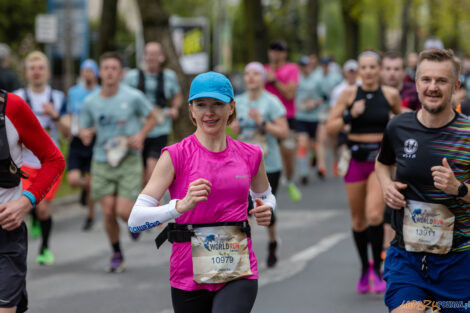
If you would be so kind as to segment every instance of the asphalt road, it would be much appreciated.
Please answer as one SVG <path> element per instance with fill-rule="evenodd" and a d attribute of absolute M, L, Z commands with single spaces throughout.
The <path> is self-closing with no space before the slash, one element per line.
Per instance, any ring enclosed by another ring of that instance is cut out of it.
<path fill-rule="evenodd" d="M 387 312 L 382 295 L 359 295 L 355 293 L 355 285 L 359 272 L 359 261 L 352 241 L 349 213 L 343 184 L 340 178 L 328 178 L 324 183 L 312 176 L 312 181 L 308 186 L 300 187 L 304 197 L 300 203 L 291 203 L 284 188 L 280 188 L 278 199 L 278 232 L 280 240 L 280 261 L 274 269 L 266 269 L 267 232 L 263 227 L 254 227 L 253 234 L 255 252 L 258 258 L 260 274 L 258 295 L 253 312 L 259 313 L 312 312 L 352 313 Z M 121 237 L 127 268 L 125 272 L 118 274 L 110 274 L 105 272 L 111 253 L 100 219 L 91 232 L 80 231 L 86 211 L 77 204 L 55 206 L 54 215 L 54 225 L 50 246 L 56 258 L 55 264 L 51 266 L 41 266 L 34 263 L 39 246 L 39 239 L 30 239 L 27 280 L 31 313 L 80 313 L 84 312 L 109 313 L 113 312 L 134 313 L 167 313 L 172 312 L 168 275 L 169 269 L 170 244 L 165 243 L 164 247 L 157 251 L 153 241 L 159 229 L 145 232 L 138 242 L 132 242 L 125 226 L 121 224 Z"/>

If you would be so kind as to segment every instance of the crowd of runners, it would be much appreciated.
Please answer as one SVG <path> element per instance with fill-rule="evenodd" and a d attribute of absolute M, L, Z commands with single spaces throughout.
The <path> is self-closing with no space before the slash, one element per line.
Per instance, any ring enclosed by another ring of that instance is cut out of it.
<path fill-rule="evenodd" d="M 184 99 L 176 72 L 166 67 L 161 43 L 146 43 L 143 68 L 125 70 L 121 56 L 114 52 L 103 53 L 97 62 L 89 59 L 81 63 L 79 82 L 65 93 L 50 87 L 50 65 L 47 56 L 39 51 L 31 52 L 24 60 L 26 86 L 20 89 L 11 74 L 0 95 L 0 313 L 23 312 L 28 308 L 25 284 L 28 235 L 42 240 L 35 259 L 41 265 L 54 265 L 54 247 L 49 243 L 53 228 L 52 203 L 61 183 L 65 162 L 59 150 L 59 136 L 68 139 L 66 180 L 70 186 L 81 189 L 80 203 L 88 209 L 81 229 L 88 231 L 95 226 L 95 205 L 99 204 L 111 255 L 105 270 L 114 274 L 126 269 L 118 219 L 125 221 L 130 229 L 123 230 L 136 241 L 142 231 L 163 225 L 156 240 L 158 248 L 167 240 L 173 245 L 170 263 L 171 296 L 175 312 L 250 312 L 256 299 L 258 284 L 257 260 L 252 248 L 251 227 L 267 226 L 267 268 L 275 267 L 279 259 L 276 210 L 276 195 L 279 188 L 285 188 L 292 202 L 303 201 L 299 185 L 315 188 L 310 177 L 316 175 L 320 184 L 329 177 L 343 176 L 351 215 L 352 238 L 358 253 L 359 266 L 356 293 L 385 293 L 385 302 L 390 312 L 425 312 L 422 308 L 402 305 L 414 301 L 461 301 L 470 299 L 470 196 L 466 182 L 470 177 L 470 120 L 465 114 L 470 113 L 470 58 L 461 59 L 439 45 L 405 56 L 392 52 L 363 51 L 355 60 L 348 60 L 341 66 L 332 58 L 311 54 L 302 56 L 294 63 L 289 62 L 289 48 L 284 40 L 271 41 L 267 52 L 269 63 L 251 62 L 244 67 L 244 90 L 235 90 L 226 75 L 214 72 L 201 73 L 192 80 L 188 99 Z M 187 105 L 196 132 L 179 142 L 170 142 L 174 120 L 180 117 L 182 105 Z M 8 57 L 7 47 L 0 44 L 0 62 Z M 163 200 L 166 191 L 171 197 L 168 203 Z M 442 312 L 465 312 L 454 308 Z M 26 231 L 25 216 L 30 225 Z"/>

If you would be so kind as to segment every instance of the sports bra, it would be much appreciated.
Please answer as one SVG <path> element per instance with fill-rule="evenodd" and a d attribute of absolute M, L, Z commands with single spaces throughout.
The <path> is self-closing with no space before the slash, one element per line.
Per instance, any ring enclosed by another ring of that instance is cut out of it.
<path fill-rule="evenodd" d="M 365 99 L 365 109 L 363 113 L 356 118 L 353 118 L 351 122 L 351 128 L 350 133 L 353 134 L 376 133 L 383 133 L 390 117 L 390 112 L 391 108 L 389 103 L 385 97 L 380 86 L 376 91 L 365 91 L 358 85 L 356 96 L 353 103 L 358 100 Z"/>

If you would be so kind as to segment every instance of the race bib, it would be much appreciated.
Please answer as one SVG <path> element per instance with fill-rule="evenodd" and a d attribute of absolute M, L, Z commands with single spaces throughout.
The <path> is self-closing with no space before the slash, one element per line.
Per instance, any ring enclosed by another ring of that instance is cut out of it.
<path fill-rule="evenodd" d="M 247 235 L 243 232 L 239 226 L 218 226 L 216 227 L 206 227 L 194 228 L 194 235 L 191 239 L 193 270 L 193 280 L 197 283 L 225 283 L 243 277 L 252 275 L 247 239 Z"/>
<path fill-rule="evenodd" d="M 124 136 L 120 136 L 109 139 L 105 144 L 105 147 L 107 160 L 108 164 L 112 167 L 117 167 L 128 153 L 128 138 Z"/>
<path fill-rule="evenodd" d="M 441 204 L 420 202 L 421 201 L 408 200 L 407 205 L 404 209 L 403 234 L 406 251 L 413 252 L 427 252 L 437 254 L 445 254 L 449 252 L 452 246 L 454 224 L 455 216 L 447 207 Z"/>
<path fill-rule="evenodd" d="M 256 132 L 252 137 L 245 140 L 243 140 L 247 143 L 253 144 L 259 146 L 261 149 L 263 153 L 263 155 L 265 158 L 268 152 L 268 147 L 267 143 L 266 136 L 258 132 Z"/>

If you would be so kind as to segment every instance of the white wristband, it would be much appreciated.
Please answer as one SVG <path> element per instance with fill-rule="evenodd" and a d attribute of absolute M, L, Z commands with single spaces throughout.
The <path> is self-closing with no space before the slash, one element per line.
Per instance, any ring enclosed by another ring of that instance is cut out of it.
<path fill-rule="evenodd" d="M 251 195 L 254 206 L 255 208 L 256 206 L 255 199 L 258 198 L 265 204 L 269 206 L 274 210 L 275 210 L 276 204 L 276 199 L 274 195 L 272 193 L 272 189 L 270 185 L 269 185 L 267 190 L 261 193 L 257 193 L 253 192 L 250 188 L 250 195 Z"/>
<path fill-rule="evenodd" d="M 143 231 L 157 226 L 180 216 L 182 215 L 176 211 L 176 203 L 179 199 L 173 199 L 167 205 L 157 206 L 159 201 L 150 196 L 144 194 L 140 194 L 131 212 L 128 222 L 128 226 L 131 232 L 135 233 Z"/>

